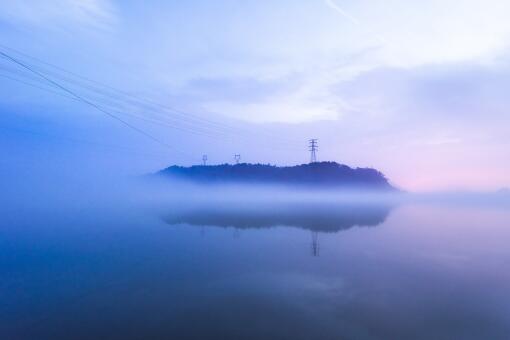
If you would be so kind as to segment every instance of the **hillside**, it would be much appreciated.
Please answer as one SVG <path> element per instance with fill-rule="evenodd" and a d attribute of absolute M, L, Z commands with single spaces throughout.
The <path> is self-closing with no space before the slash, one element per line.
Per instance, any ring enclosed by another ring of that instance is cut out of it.
<path fill-rule="evenodd" d="M 220 165 L 183 167 L 179 166 L 172 166 L 160 171 L 155 175 L 184 179 L 196 182 L 207 183 L 241 183 L 264 184 L 277 184 L 295 186 L 305 186 L 325 188 L 357 188 L 376 190 L 396 190 L 380 171 L 370 168 L 354 168 L 334 162 L 319 162 L 294 166 L 286 166 L 280 167 L 271 165 L 242 163 L 234 165 L 226 164 Z"/>

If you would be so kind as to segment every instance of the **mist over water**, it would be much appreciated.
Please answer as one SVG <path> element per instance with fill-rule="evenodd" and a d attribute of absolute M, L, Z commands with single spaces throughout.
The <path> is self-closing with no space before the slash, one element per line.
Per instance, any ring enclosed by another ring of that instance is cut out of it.
<path fill-rule="evenodd" d="M 319 339 L 505 339 L 510 332 L 509 262 L 510 202 L 506 194 L 392 194 L 298 190 L 279 187 L 227 186 L 206 186 L 174 181 L 150 181 L 138 178 L 116 178 L 103 174 L 70 173 L 65 176 L 47 173 L 24 183 L 6 182 L 2 197 L 2 225 L 0 232 L 0 336 L 6 339 L 89 339 L 94 338 L 151 339 L 258 339 L 262 338 Z"/>

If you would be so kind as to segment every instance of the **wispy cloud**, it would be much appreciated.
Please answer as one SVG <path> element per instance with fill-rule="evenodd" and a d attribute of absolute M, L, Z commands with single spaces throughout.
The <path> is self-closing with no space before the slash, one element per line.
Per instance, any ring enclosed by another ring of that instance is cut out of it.
<path fill-rule="evenodd" d="M 352 23 L 356 25 L 359 25 L 360 23 L 358 19 L 354 17 L 344 10 L 332 0 L 325 0 L 325 3 L 331 8 L 337 12 L 348 20 Z"/>
<path fill-rule="evenodd" d="M 382 36 L 371 29 L 365 25 L 362 26 L 360 20 L 352 15 L 348 12 L 342 8 L 336 3 L 332 0 L 325 0 L 326 5 L 338 13 L 350 22 L 355 25 L 362 27 L 365 31 L 365 33 L 376 38 L 380 44 L 386 44 L 387 40 Z"/>
<path fill-rule="evenodd" d="M 0 20 L 16 26 L 28 26 L 35 27 L 39 29 L 64 29 L 68 30 L 79 29 L 89 29 L 108 30 L 117 20 L 114 7 L 109 0 L 55 0 L 51 1 L 27 0 L 9 1 L 2 1 L 2 11 L 0 11 Z"/>

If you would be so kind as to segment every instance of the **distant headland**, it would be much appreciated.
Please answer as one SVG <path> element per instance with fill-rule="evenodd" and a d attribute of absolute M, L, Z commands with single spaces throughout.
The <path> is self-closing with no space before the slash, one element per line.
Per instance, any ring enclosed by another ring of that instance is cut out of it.
<path fill-rule="evenodd" d="M 291 166 L 278 166 L 262 164 L 253 164 L 243 163 L 239 164 L 201 165 L 187 167 L 179 166 L 171 166 L 156 173 L 157 176 L 177 178 L 202 183 L 239 183 L 262 184 L 276 184 L 290 186 L 303 186 L 319 188 L 352 189 L 380 190 L 391 191 L 397 190 L 380 171 L 370 168 L 354 168 L 334 162 L 313 162 L 313 163 Z"/>

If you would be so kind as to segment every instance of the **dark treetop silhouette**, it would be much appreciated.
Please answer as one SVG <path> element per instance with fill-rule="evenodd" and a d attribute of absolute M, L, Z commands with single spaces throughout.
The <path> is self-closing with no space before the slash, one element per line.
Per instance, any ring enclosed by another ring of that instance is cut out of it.
<path fill-rule="evenodd" d="M 203 183 L 243 183 L 266 184 L 279 184 L 295 186 L 305 186 L 325 188 L 346 188 L 376 190 L 396 190 L 388 181 L 384 175 L 376 169 L 368 168 L 354 168 L 334 162 L 317 162 L 315 163 L 280 167 L 271 165 L 242 163 L 233 165 L 227 164 L 207 166 L 193 166 L 189 167 L 171 166 L 158 172 L 157 175 L 180 178 Z"/>

